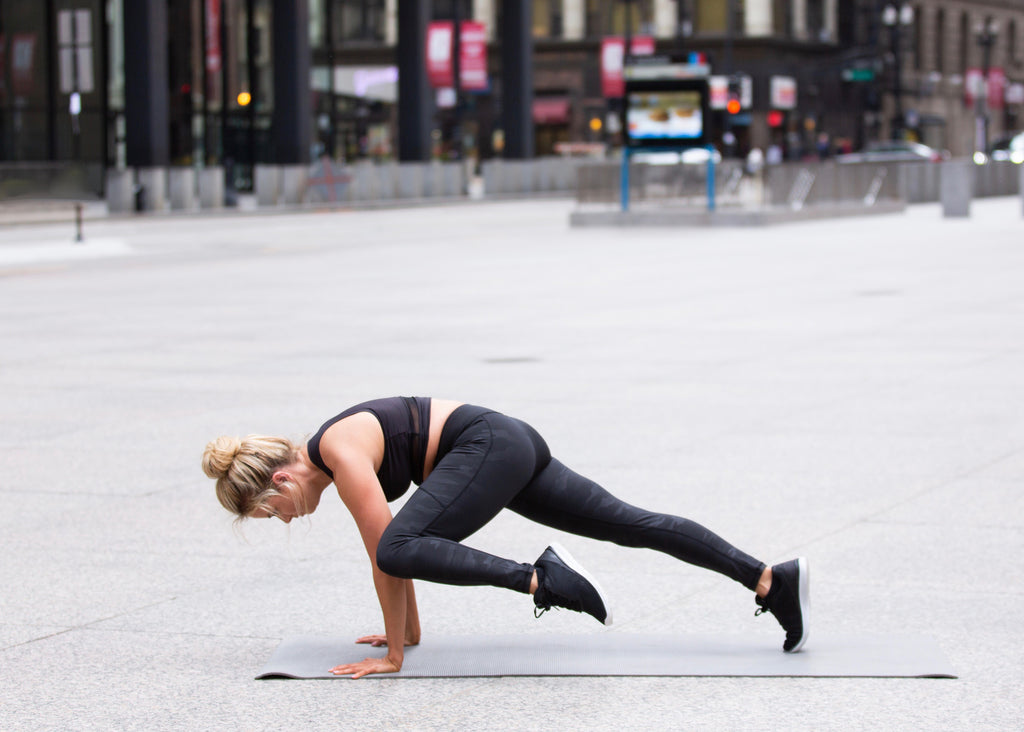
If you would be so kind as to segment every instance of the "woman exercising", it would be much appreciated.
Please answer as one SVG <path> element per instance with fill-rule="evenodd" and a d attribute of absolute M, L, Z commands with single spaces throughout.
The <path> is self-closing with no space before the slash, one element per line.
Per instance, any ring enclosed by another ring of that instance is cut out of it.
<path fill-rule="evenodd" d="M 285 522 L 315 512 L 324 491 L 332 482 L 355 521 L 372 564 L 374 583 L 384 618 L 385 634 L 361 637 L 356 642 L 387 647 L 387 656 L 334 667 L 330 672 L 354 677 L 401 670 L 405 646 L 419 643 L 420 629 L 412 579 L 457 585 L 490 585 L 532 594 L 537 616 L 554 606 L 587 613 L 608 626 L 613 621 L 607 598 L 595 579 L 562 547 L 553 543 L 530 565 L 484 553 L 461 543 L 506 507 L 538 523 L 574 534 L 633 547 L 651 548 L 729 577 L 756 593 L 757 613 L 772 612 L 786 632 L 784 651 L 798 652 L 808 637 L 809 591 L 808 564 L 803 557 L 770 568 L 691 520 L 632 507 L 552 458 L 545 440 L 528 424 L 488 409 L 442 399 L 394 397 L 360 403 L 327 421 L 304 446 L 279 437 L 218 438 L 207 445 L 203 458 L 204 473 L 215 480 L 219 502 L 240 519 L 276 517 Z M 394 518 L 387 504 L 406 493 L 411 482 L 419 486 Z"/>

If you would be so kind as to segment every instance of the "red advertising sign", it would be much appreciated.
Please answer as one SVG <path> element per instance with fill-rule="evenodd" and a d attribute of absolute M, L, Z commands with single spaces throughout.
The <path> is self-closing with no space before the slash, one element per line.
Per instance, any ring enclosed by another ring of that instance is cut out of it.
<path fill-rule="evenodd" d="M 709 108 L 714 109 L 726 109 L 728 101 L 728 76 L 717 75 L 709 77 Z"/>
<path fill-rule="evenodd" d="M 466 21 L 461 23 L 460 44 L 460 87 L 466 90 L 482 90 L 487 88 L 487 60 L 486 29 L 483 23 Z M 452 21 L 438 21 L 428 24 L 426 50 L 426 66 L 429 83 L 435 88 L 449 88 L 453 86 L 453 65 L 452 61 L 453 25 Z"/>
<path fill-rule="evenodd" d="M 460 43 L 460 83 L 462 89 L 477 91 L 487 89 L 488 84 L 487 75 L 487 53 L 485 24 L 478 22 L 462 22 L 461 26 Z"/>
<path fill-rule="evenodd" d="M 797 83 L 795 79 L 791 77 L 781 76 L 772 76 L 770 80 L 770 105 L 773 109 L 782 110 L 791 110 L 796 108 L 797 104 Z"/>
<path fill-rule="evenodd" d="M 625 49 L 625 42 L 622 36 L 608 36 L 603 39 L 601 49 L 602 91 L 604 97 L 622 97 L 625 92 L 625 82 L 623 73 Z M 655 48 L 655 41 L 653 37 L 647 36 L 636 36 L 631 38 L 630 48 L 632 56 L 653 55 Z"/>

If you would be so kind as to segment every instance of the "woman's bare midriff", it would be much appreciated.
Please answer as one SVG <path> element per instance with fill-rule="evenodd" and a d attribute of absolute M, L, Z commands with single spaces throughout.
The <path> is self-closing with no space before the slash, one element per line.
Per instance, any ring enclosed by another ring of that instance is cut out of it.
<path fill-rule="evenodd" d="M 461 402 L 443 399 L 431 398 L 429 435 L 423 475 L 424 480 L 428 477 L 435 462 L 441 435 L 445 422 L 455 409 L 462 405 Z"/>

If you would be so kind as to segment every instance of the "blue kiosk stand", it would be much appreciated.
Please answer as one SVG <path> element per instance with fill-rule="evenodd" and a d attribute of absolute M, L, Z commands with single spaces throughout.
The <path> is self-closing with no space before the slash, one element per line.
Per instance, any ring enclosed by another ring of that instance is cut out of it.
<path fill-rule="evenodd" d="M 632 155 L 642 152 L 681 152 L 688 149 L 701 148 L 708 150 L 707 173 L 707 189 L 708 211 L 715 211 L 715 174 L 714 149 L 709 140 L 709 67 L 703 64 L 675 63 L 659 58 L 651 58 L 625 67 L 625 104 L 624 137 L 620 181 L 621 210 L 628 213 L 630 202 L 630 163 Z"/>

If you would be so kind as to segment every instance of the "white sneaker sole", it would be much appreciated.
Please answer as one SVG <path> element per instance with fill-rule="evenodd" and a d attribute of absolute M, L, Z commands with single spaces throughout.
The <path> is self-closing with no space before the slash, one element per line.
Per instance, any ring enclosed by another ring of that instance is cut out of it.
<path fill-rule="evenodd" d="M 564 546 L 556 542 L 554 542 L 549 545 L 553 552 L 571 569 L 583 577 L 586 581 L 592 585 L 597 592 L 606 611 L 606 617 L 603 623 L 606 627 L 612 625 L 613 620 L 609 602 L 606 594 L 596 579 L 585 569 L 575 559 Z"/>
<path fill-rule="evenodd" d="M 793 653 L 800 651 L 805 644 L 809 636 L 809 631 L 811 607 L 809 588 L 809 565 L 808 560 L 804 557 L 797 558 L 798 568 L 798 590 L 802 624 L 802 636 L 798 644 L 788 652 Z"/>

